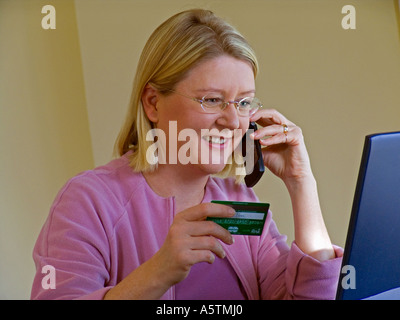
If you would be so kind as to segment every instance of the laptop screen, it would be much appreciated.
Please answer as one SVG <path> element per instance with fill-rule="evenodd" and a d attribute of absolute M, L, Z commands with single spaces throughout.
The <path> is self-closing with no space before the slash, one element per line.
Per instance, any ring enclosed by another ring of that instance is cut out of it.
<path fill-rule="evenodd" d="M 354 199 L 345 247 L 342 267 L 339 279 L 336 299 L 347 300 L 371 298 L 400 299 L 400 132 L 390 133 L 374 134 L 366 137 Z"/>

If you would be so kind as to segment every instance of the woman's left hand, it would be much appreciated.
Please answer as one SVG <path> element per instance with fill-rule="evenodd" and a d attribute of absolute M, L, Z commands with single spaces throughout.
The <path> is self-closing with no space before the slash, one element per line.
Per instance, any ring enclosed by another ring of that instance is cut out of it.
<path fill-rule="evenodd" d="M 310 255 L 316 259 L 322 261 L 334 258 L 335 254 L 325 225 L 323 219 L 319 202 L 316 182 L 312 173 L 308 154 L 305 145 L 301 129 L 274 109 L 258 110 L 249 120 L 254 121 L 263 126 L 254 133 L 254 139 L 259 139 L 261 145 L 266 147 L 262 148 L 264 164 L 268 169 L 283 180 L 288 189 L 291 199 L 294 217 L 295 241 L 299 248 L 305 253 Z"/>
<path fill-rule="evenodd" d="M 262 126 L 251 135 L 253 139 L 259 139 L 261 145 L 265 147 L 262 150 L 264 163 L 267 168 L 286 183 L 299 181 L 312 175 L 309 158 L 305 145 L 301 129 L 277 111 L 273 109 L 263 109 L 258 111 L 250 117 L 250 121 L 253 121 Z"/>

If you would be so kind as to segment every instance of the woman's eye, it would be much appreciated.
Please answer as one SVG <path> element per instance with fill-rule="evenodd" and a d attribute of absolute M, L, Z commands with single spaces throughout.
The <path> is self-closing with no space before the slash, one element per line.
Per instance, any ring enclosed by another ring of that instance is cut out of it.
<path fill-rule="evenodd" d="M 220 105 L 223 101 L 223 99 L 219 97 L 207 97 L 205 98 L 204 99 L 204 103 L 208 105 L 213 106 Z"/>
<path fill-rule="evenodd" d="M 239 101 L 239 107 L 242 108 L 247 108 L 251 106 L 251 98 L 246 98 Z"/>

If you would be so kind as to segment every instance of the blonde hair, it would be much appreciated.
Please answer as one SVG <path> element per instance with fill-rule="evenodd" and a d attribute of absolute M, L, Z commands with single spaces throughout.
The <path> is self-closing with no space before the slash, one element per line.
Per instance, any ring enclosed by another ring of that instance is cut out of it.
<path fill-rule="evenodd" d="M 161 93 L 166 94 L 178 84 L 193 67 L 204 61 L 223 55 L 228 55 L 247 62 L 252 66 L 255 78 L 258 71 L 258 63 L 254 52 L 248 43 L 238 31 L 226 22 L 208 10 L 198 9 L 192 9 L 176 14 L 164 22 L 152 33 L 143 50 L 137 68 L 127 117 L 116 141 L 115 148 L 115 153 L 120 156 L 131 150 L 130 164 L 134 171 L 142 172 L 154 170 L 157 165 L 149 163 L 146 158 L 146 152 L 153 142 L 146 140 L 146 135 L 152 128 L 152 124 L 145 114 L 141 100 L 142 94 L 146 85 L 150 84 Z M 234 175 L 235 163 L 226 165 L 220 175 L 225 176 Z"/>

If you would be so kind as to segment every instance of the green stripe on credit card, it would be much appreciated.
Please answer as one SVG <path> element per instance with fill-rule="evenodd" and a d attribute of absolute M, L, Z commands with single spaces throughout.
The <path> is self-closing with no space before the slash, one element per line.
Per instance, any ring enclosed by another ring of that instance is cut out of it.
<path fill-rule="evenodd" d="M 213 200 L 211 203 L 215 203 L 227 205 L 235 209 L 236 213 L 235 216 L 229 218 L 211 217 L 207 217 L 206 221 L 207 220 L 213 221 L 228 230 L 231 234 L 238 235 L 250 235 L 257 236 L 261 235 L 264 227 L 265 222 L 268 212 L 270 204 L 266 203 L 252 202 L 223 201 Z"/>

